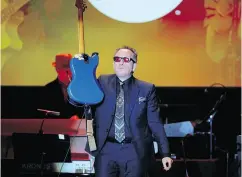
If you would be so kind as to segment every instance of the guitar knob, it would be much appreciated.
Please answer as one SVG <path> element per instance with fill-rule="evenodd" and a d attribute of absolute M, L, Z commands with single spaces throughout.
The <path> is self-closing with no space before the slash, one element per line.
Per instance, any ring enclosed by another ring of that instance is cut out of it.
<path fill-rule="evenodd" d="M 92 52 L 92 57 L 95 55 L 99 55 L 99 53 L 98 52 L 94 52 L 93 54 Z"/>
<path fill-rule="evenodd" d="M 83 54 L 84 61 L 87 62 L 89 58 L 90 57 L 86 54 Z"/>

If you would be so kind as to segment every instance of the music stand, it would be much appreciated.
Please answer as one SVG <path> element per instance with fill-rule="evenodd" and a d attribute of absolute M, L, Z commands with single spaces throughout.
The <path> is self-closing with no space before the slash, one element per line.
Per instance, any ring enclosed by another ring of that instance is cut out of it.
<path fill-rule="evenodd" d="M 69 151 L 70 143 L 70 138 L 68 135 L 58 134 L 44 134 L 24 133 L 13 133 L 12 136 L 12 140 L 14 155 L 14 160 L 16 161 L 17 165 L 28 163 L 32 163 L 39 164 L 41 165 L 40 170 L 41 175 L 43 175 L 43 165 L 44 163 L 48 163 L 65 162 L 71 162 L 71 152 Z"/>

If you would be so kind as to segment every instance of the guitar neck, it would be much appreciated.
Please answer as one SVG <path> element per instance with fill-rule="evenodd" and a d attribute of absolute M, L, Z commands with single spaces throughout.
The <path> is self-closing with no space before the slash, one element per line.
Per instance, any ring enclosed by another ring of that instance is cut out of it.
<path fill-rule="evenodd" d="M 78 35 L 79 51 L 80 55 L 81 53 L 85 53 L 85 49 L 84 34 L 84 28 L 83 15 L 83 11 L 82 9 L 78 9 L 78 25 L 79 31 Z"/>

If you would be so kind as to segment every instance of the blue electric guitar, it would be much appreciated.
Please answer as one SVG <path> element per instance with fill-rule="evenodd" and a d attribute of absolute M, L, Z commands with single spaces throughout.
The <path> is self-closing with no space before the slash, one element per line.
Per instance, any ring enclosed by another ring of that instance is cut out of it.
<path fill-rule="evenodd" d="M 72 80 L 69 85 L 67 89 L 68 95 L 69 95 L 70 103 L 76 105 L 76 104 L 93 105 L 97 104 L 101 102 L 104 96 L 104 94 L 99 86 L 99 84 L 96 78 L 96 69 L 98 65 L 99 60 L 98 53 L 93 53 L 91 57 L 85 54 L 76 55 L 70 62 L 70 67 L 72 74 Z"/>
<path fill-rule="evenodd" d="M 81 0 L 76 0 L 76 6 L 78 9 L 79 31 L 79 53 L 81 54 L 76 55 L 71 59 L 70 63 L 70 67 L 72 74 L 72 79 L 69 85 L 68 86 L 67 90 L 69 98 L 69 102 L 74 105 L 95 105 L 101 102 L 104 96 L 104 94 L 100 87 L 96 77 L 96 69 L 98 65 L 99 61 L 99 58 L 98 53 L 93 53 L 92 56 L 85 54 L 84 49 L 84 38 L 83 17 L 83 13 L 86 7 L 85 3 Z"/>

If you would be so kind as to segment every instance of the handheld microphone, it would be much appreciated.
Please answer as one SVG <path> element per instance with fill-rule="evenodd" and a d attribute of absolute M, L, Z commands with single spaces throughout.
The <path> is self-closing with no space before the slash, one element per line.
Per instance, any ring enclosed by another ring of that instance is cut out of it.
<path fill-rule="evenodd" d="M 218 108 L 223 101 L 224 99 L 225 101 L 226 96 L 226 92 L 222 94 L 216 102 L 213 108 L 212 107 L 212 111 L 215 111 L 217 108 L 218 110 Z"/>

